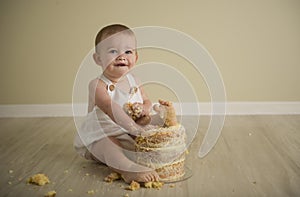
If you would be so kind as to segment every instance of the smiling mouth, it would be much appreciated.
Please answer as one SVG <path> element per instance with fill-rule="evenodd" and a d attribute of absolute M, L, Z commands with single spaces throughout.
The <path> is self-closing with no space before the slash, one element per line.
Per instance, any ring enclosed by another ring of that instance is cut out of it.
<path fill-rule="evenodd" d="M 128 66 L 126 64 L 120 63 L 119 64 L 115 64 L 115 66 L 120 67 Z"/>

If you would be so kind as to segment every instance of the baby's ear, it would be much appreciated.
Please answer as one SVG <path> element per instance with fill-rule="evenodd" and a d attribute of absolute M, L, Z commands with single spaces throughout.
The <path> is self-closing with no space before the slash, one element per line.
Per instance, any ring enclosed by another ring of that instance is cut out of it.
<path fill-rule="evenodd" d="M 136 53 L 136 57 L 135 61 L 137 62 L 138 58 L 139 57 L 137 51 Z"/>
<path fill-rule="evenodd" d="M 96 64 L 100 66 L 102 66 L 102 62 L 99 54 L 95 53 L 93 54 L 93 58 Z"/>

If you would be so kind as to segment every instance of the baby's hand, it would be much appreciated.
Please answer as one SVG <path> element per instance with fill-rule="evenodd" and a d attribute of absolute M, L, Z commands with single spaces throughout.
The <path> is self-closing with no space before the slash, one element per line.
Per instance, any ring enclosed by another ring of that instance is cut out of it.
<path fill-rule="evenodd" d="M 134 119 L 137 124 L 142 125 L 148 125 L 151 121 L 151 117 L 149 115 L 149 110 L 147 110 L 144 104 L 136 102 L 132 104 L 132 110 L 135 115 L 135 119 Z"/>
<path fill-rule="evenodd" d="M 139 117 L 146 116 L 148 116 L 150 113 L 150 109 L 149 109 L 142 103 L 141 103 L 135 102 L 137 103 L 133 103 L 132 109 L 138 113 Z"/>
<path fill-rule="evenodd" d="M 157 113 L 159 114 L 160 118 L 162 118 L 162 120 L 165 116 L 166 112 L 166 107 L 162 105 L 158 104 L 156 104 L 153 106 L 153 110 Z"/>
<path fill-rule="evenodd" d="M 142 115 L 143 109 L 143 105 L 141 103 L 137 103 L 137 102 L 135 103 L 125 103 L 123 106 L 123 108 L 127 115 L 128 115 L 135 121 L 141 117 Z"/>
<path fill-rule="evenodd" d="M 134 114 L 137 119 L 143 116 L 144 114 L 143 115 L 144 111 L 144 107 L 142 103 L 140 103 L 136 102 L 132 104 L 132 107 L 131 107 Z"/>
<path fill-rule="evenodd" d="M 151 117 L 149 115 L 148 109 L 146 112 L 144 105 L 141 103 L 136 102 L 134 103 L 125 103 L 123 107 L 124 111 L 139 125 L 146 125 L 150 123 L 151 119 Z"/>

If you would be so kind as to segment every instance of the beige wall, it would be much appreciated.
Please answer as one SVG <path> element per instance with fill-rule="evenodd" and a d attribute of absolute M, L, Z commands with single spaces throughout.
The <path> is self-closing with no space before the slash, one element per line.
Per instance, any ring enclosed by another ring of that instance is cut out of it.
<path fill-rule="evenodd" d="M 44 1 L 32 0 L 20 1 L 0 1 L 0 8 L 0 55 L 0 71 L 1 75 L 0 82 L 0 104 L 33 104 L 66 103 L 72 102 L 72 90 L 75 76 L 81 62 L 88 52 L 92 49 L 94 36 L 100 27 L 112 23 L 123 23 L 132 27 L 151 25 L 164 26 L 177 29 L 190 35 L 203 44 L 214 58 L 222 74 L 226 88 L 227 97 L 228 101 L 300 101 L 300 95 L 300 54 L 300 0 L 248 0 L 210 1 L 206 0 L 194 1 L 108 1 L 52 0 Z M 201 76 L 196 76 L 192 70 L 187 70 L 184 74 L 191 79 L 200 101 L 209 101 L 209 93 Z M 181 60 L 176 57 L 169 58 L 169 54 L 160 55 L 158 51 L 150 52 L 145 50 L 140 53 L 140 63 L 148 61 L 162 61 L 172 59 L 172 61 L 167 63 L 181 64 Z M 160 87 L 148 87 L 152 99 L 163 96 L 172 97 L 172 93 L 161 94 Z"/>

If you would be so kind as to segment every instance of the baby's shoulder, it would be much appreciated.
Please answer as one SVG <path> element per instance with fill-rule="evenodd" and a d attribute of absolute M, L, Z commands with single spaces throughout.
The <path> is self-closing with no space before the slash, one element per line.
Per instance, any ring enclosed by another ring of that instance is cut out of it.
<path fill-rule="evenodd" d="M 106 86 L 104 82 L 98 78 L 94 78 L 96 79 L 92 79 L 89 83 L 89 90 L 91 91 L 95 91 L 95 90 L 100 88 L 101 89 L 103 88 L 104 90 Z"/>

